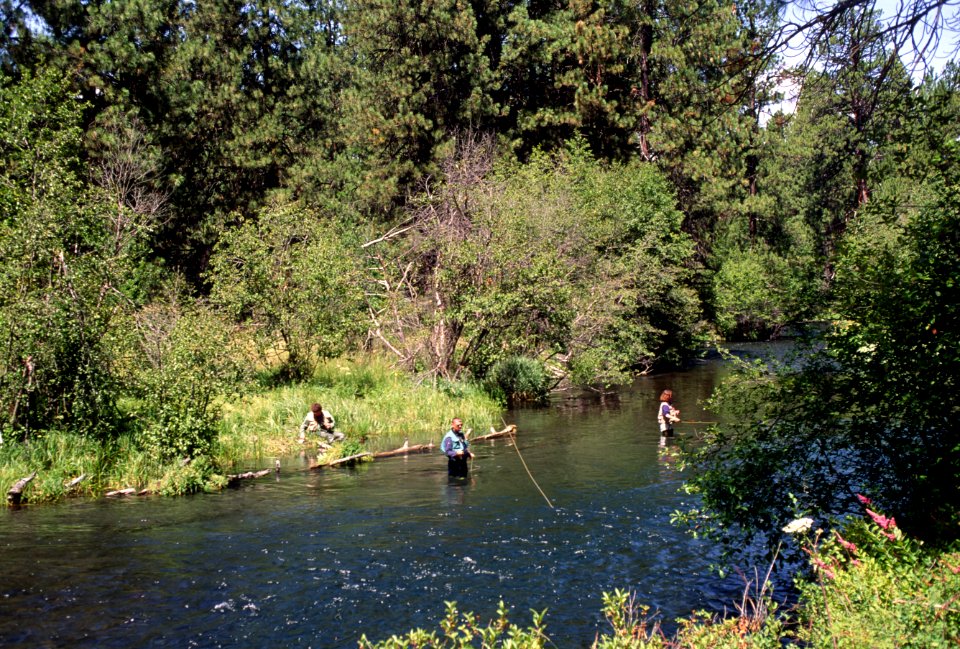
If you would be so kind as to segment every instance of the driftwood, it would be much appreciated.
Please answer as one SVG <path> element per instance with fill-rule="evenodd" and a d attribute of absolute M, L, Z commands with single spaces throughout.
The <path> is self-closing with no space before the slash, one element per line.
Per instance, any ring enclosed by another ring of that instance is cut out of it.
<path fill-rule="evenodd" d="M 86 479 L 86 474 L 81 474 L 80 476 L 73 479 L 68 482 L 64 485 L 64 490 L 69 491 L 80 484 L 80 483 Z"/>
<path fill-rule="evenodd" d="M 427 452 L 431 451 L 437 447 L 432 443 L 426 444 L 410 445 L 405 441 L 404 445 L 398 449 L 373 453 L 366 452 L 325 463 L 310 465 L 312 470 L 346 464 L 352 464 L 365 457 L 381 458 Z M 516 431 L 516 426 L 512 424 L 498 432 L 491 427 L 491 432 L 487 434 L 471 439 L 467 436 L 469 441 L 474 442 L 514 435 Z"/>
<path fill-rule="evenodd" d="M 133 488 L 127 488 L 108 492 L 104 495 L 108 497 L 125 496 L 135 494 L 137 493 L 137 489 Z"/>
<path fill-rule="evenodd" d="M 433 450 L 436 446 L 432 443 L 428 444 L 422 444 L 410 446 L 406 441 L 403 446 L 395 450 L 378 452 L 373 454 L 374 458 L 388 457 L 413 453 L 420 453 Z"/>
<path fill-rule="evenodd" d="M 500 431 L 496 431 L 492 426 L 490 433 L 477 437 L 469 441 L 482 441 L 507 436 L 511 436 L 516 433 L 516 425 L 510 424 Z"/>
<path fill-rule="evenodd" d="M 231 474 L 227 475 L 228 482 L 228 486 L 233 486 L 243 480 L 260 478 L 274 471 L 273 469 L 264 469 L 256 471 L 252 471 L 239 474 Z"/>
<path fill-rule="evenodd" d="M 13 505 L 19 505 L 22 500 L 22 493 L 27 484 L 35 478 L 38 472 L 34 471 L 30 475 L 19 480 L 7 491 L 7 498 L 8 502 Z"/>

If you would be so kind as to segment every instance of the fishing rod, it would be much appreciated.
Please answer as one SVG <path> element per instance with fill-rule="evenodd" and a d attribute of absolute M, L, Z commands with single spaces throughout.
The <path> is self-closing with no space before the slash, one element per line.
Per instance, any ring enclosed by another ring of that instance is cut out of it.
<path fill-rule="evenodd" d="M 554 507 L 550 500 L 543 491 L 532 475 L 519 450 L 516 438 L 516 428 L 510 434 L 515 449 L 529 477 L 540 493 L 544 498 L 551 509 L 555 508 Z"/>
<path fill-rule="evenodd" d="M 682 420 L 674 423 L 683 424 L 718 424 L 718 421 L 702 421 L 692 420 L 688 421 L 686 420 Z"/>

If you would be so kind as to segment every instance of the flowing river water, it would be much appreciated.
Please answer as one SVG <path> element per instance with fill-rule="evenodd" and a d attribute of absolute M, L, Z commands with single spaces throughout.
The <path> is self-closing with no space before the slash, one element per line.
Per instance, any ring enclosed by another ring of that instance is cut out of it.
<path fill-rule="evenodd" d="M 511 610 L 510 621 L 528 626 L 532 610 L 547 610 L 547 632 L 557 647 L 588 647 L 608 626 L 601 613 L 601 593 L 618 588 L 630 590 L 671 628 L 674 619 L 701 608 L 715 613 L 732 609 L 744 590 L 742 577 L 721 578 L 709 568 L 718 558 L 718 550 L 670 525 L 670 513 L 688 505 L 691 498 L 677 491 L 683 481 L 669 448 L 661 450 L 655 416 L 659 391 L 670 386 L 685 420 L 710 420 L 701 405 L 727 369 L 722 361 L 710 359 L 686 371 L 643 378 L 616 397 L 557 397 L 550 407 L 505 412 L 505 421 L 518 424 L 518 450 L 552 508 L 529 476 L 515 446 L 502 440 L 473 445 L 476 454 L 469 480 L 451 482 L 439 452 L 380 460 L 354 469 L 306 471 L 301 458 L 285 458 L 281 472 L 217 494 L 188 497 L 85 501 L 0 511 L 0 646 L 63 647 L 354 647 L 362 632 L 375 641 L 417 627 L 437 629 L 447 600 L 490 620 L 502 598 Z M 699 425 L 678 426 L 678 437 L 692 438 Z M 479 430 L 492 422 L 465 422 Z"/>

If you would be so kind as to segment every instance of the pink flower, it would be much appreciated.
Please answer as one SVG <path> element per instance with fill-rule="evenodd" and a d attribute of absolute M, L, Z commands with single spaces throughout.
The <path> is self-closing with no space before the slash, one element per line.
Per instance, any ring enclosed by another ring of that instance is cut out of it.
<path fill-rule="evenodd" d="M 871 505 L 873 504 L 871 500 L 867 497 L 860 494 L 856 494 L 856 496 L 859 502 L 864 505 Z"/>
<path fill-rule="evenodd" d="M 886 530 L 896 526 L 895 519 L 892 517 L 888 518 L 867 508 L 866 511 L 877 525 Z"/>
<path fill-rule="evenodd" d="M 820 559 L 815 557 L 813 560 L 814 565 L 827 577 L 831 579 L 835 579 L 835 574 L 831 566 L 829 566 Z"/>
<path fill-rule="evenodd" d="M 890 540 L 895 542 L 896 538 L 895 534 L 888 532 L 883 532 L 883 534 Z"/>
<path fill-rule="evenodd" d="M 857 550 L 856 545 L 844 539 L 840 534 L 835 532 L 837 539 L 843 548 L 852 554 L 856 554 Z"/>

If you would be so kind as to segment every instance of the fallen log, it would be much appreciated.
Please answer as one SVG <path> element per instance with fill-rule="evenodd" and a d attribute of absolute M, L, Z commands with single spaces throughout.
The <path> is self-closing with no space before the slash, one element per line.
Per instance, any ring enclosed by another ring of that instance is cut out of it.
<path fill-rule="evenodd" d="M 104 496 L 110 497 L 125 496 L 137 493 L 137 489 L 133 488 L 127 488 L 108 492 Z"/>
<path fill-rule="evenodd" d="M 259 478 L 271 473 L 273 469 L 264 469 L 256 471 L 252 471 L 239 474 L 227 474 L 228 486 L 232 486 L 243 480 Z"/>
<path fill-rule="evenodd" d="M 7 491 L 7 498 L 8 502 L 13 505 L 20 505 L 23 496 L 22 493 L 27 484 L 33 480 L 36 476 L 38 472 L 34 471 L 30 475 L 19 480 Z"/>
<path fill-rule="evenodd" d="M 436 446 L 432 443 L 415 445 L 411 446 L 405 441 L 404 445 L 398 449 L 387 451 L 377 452 L 372 455 L 376 458 L 387 457 L 432 451 Z M 491 426 L 490 433 L 470 439 L 468 430 L 465 436 L 470 442 L 482 441 L 499 437 L 508 436 L 514 434 L 517 426 L 512 424 L 498 432 Z"/>
<path fill-rule="evenodd" d="M 81 474 L 80 476 L 73 479 L 68 482 L 64 485 L 64 490 L 68 492 L 78 485 L 87 478 L 86 474 Z"/>
<path fill-rule="evenodd" d="M 432 443 L 426 444 L 421 444 L 410 446 L 406 441 L 403 446 L 394 450 L 378 452 L 373 454 L 374 458 L 388 457 L 413 453 L 419 453 L 433 450 L 436 446 Z"/>
<path fill-rule="evenodd" d="M 470 441 L 480 441 L 498 438 L 501 437 L 514 435 L 516 431 L 516 425 L 511 424 L 502 430 L 496 431 L 492 426 L 490 433 L 475 438 Z"/>

